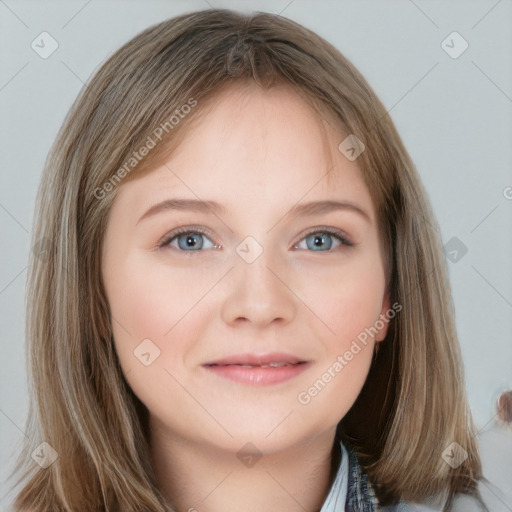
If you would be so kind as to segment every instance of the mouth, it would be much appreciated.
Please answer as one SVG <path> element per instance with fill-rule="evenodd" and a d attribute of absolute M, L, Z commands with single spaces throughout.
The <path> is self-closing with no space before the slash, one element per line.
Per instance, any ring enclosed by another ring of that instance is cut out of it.
<path fill-rule="evenodd" d="M 241 383 L 256 385 L 268 385 L 281 383 L 291 379 L 297 376 L 305 370 L 312 362 L 288 354 L 274 353 L 261 355 L 249 354 L 241 354 L 206 363 L 201 366 L 218 376 L 224 378 Z"/>

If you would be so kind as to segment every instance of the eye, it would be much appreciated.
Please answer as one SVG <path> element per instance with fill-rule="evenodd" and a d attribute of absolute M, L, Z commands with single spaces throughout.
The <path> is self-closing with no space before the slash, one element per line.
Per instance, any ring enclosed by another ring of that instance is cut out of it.
<path fill-rule="evenodd" d="M 161 243 L 158 244 L 159 248 L 163 248 L 169 246 L 181 251 L 188 252 L 198 251 L 202 249 L 219 248 L 220 246 L 213 244 L 205 231 L 201 229 L 191 229 L 189 226 L 184 228 L 180 228 L 165 236 Z M 204 242 L 205 239 L 210 242 L 210 246 Z"/>
<path fill-rule="evenodd" d="M 355 245 L 347 239 L 343 232 L 332 228 L 321 228 L 320 230 L 312 231 L 303 238 L 300 243 L 293 247 L 302 249 L 305 247 L 299 247 L 304 240 L 306 243 L 306 248 L 313 250 L 315 252 L 327 252 L 333 247 L 333 237 L 338 244 L 335 247 L 342 245 L 349 247 L 353 247 Z"/>
<path fill-rule="evenodd" d="M 164 238 L 158 245 L 159 248 L 171 247 L 183 252 L 194 252 L 203 249 L 221 248 L 221 245 L 215 245 L 211 242 L 210 233 L 202 228 L 183 227 L 175 230 L 164 237 Z M 299 243 L 294 246 L 295 249 L 309 249 L 315 252 L 329 252 L 333 247 L 333 238 L 334 240 L 334 248 L 341 246 L 353 247 L 354 245 L 345 235 L 342 231 L 332 228 L 318 228 L 314 231 L 310 231 Z M 304 241 L 307 247 L 302 246 Z"/>

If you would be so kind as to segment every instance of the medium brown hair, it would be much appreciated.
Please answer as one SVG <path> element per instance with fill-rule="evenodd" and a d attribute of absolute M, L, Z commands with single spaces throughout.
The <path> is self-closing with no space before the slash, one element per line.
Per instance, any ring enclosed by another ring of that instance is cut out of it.
<path fill-rule="evenodd" d="M 120 368 L 112 337 L 112 319 L 101 276 L 101 252 L 109 211 L 119 183 L 154 169 L 181 139 L 215 93 L 230 85 L 251 81 L 266 89 L 280 83 L 293 87 L 335 120 L 340 133 L 356 135 L 367 147 L 357 160 L 378 214 L 380 232 L 386 248 L 391 303 L 397 302 L 404 307 L 391 324 L 359 397 L 338 426 L 338 435 L 353 445 L 382 505 L 402 500 L 420 502 L 433 495 L 466 493 L 478 495 L 477 484 L 482 475 L 474 429 L 465 394 L 462 362 L 454 321 L 454 312 L 439 229 L 417 173 L 384 106 L 354 66 L 332 45 L 297 23 L 280 16 L 263 13 L 246 15 L 227 10 L 209 10 L 178 16 L 147 29 L 114 53 L 89 81 L 70 110 L 48 158 L 37 198 L 33 235 L 34 250 L 30 257 L 26 309 L 27 356 L 31 394 L 26 441 L 16 468 L 24 485 L 15 500 L 16 511 L 172 511 L 159 489 L 149 456 L 148 412 L 129 387 Z M 42 469 L 31 460 L 31 453 L 44 440 L 60 455 L 48 468 Z M 454 440 L 465 449 L 469 457 L 454 470 L 440 456 Z M 126 164 L 160 126 L 168 127 L 154 148 L 133 166 Z"/>

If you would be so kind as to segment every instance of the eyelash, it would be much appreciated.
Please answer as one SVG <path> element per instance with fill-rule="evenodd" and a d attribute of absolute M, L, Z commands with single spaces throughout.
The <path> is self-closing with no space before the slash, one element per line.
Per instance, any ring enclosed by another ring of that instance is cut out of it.
<path fill-rule="evenodd" d="M 182 234 L 196 233 L 201 234 L 213 239 L 213 237 L 209 230 L 200 227 L 187 226 L 179 228 L 168 234 L 157 244 L 157 248 L 164 249 L 173 240 Z M 348 247 L 353 247 L 356 245 L 347 238 L 343 232 L 334 228 L 325 227 L 320 227 L 305 233 L 296 245 L 297 245 L 303 240 L 313 234 L 321 233 L 330 235 L 338 239 L 341 243 L 341 245 Z M 196 251 L 185 251 L 180 249 L 176 249 L 180 252 L 189 253 L 204 252 L 200 250 Z M 326 251 L 308 251 L 311 252 L 332 252 L 335 250 L 328 250 Z"/>

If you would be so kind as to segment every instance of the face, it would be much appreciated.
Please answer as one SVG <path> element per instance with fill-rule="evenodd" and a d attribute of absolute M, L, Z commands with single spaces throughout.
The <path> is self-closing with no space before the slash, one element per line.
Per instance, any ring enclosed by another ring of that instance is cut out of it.
<path fill-rule="evenodd" d="M 390 306 L 385 290 L 385 271 L 374 205 L 355 161 L 350 161 L 336 148 L 346 136 L 324 121 L 306 102 L 285 86 L 265 91 L 255 86 L 222 91 L 207 114 L 198 121 L 163 166 L 119 186 L 109 217 L 103 250 L 102 272 L 112 317 L 115 348 L 128 383 L 149 411 L 152 425 L 164 430 L 172 439 L 236 451 L 250 440 L 264 453 L 298 444 L 335 428 L 357 397 L 367 376 L 375 343 L 386 335 L 387 323 L 377 322 Z M 307 203 L 340 202 L 340 208 L 303 208 Z"/>

